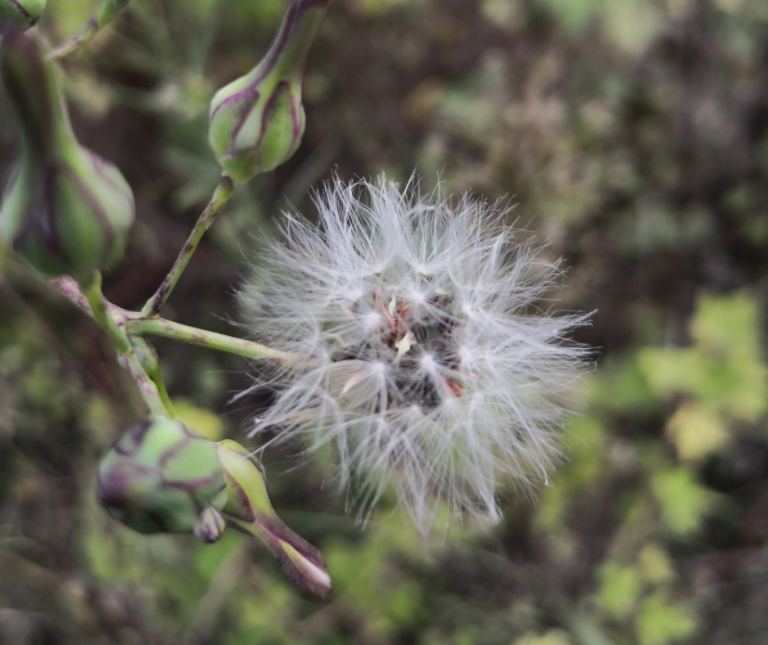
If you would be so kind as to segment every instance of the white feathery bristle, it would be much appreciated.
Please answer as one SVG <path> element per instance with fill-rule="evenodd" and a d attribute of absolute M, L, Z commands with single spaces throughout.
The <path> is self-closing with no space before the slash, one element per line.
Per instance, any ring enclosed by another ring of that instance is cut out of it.
<path fill-rule="evenodd" d="M 421 530 L 430 527 L 441 499 L 457 512 L 483 513 L 498 520 L 497 484 L 507 478 L 526 484 L 541 479 L 558 460 L 557 431 L 564 419 L 566 396 L 585 363 L 586 349 L 566 339 L 567 332 L 588 322 L 588 315 L 548 315 L 535 305 L 563 271 L 540 258 L 537 249 L 521 240 L 521 232 L 503 224 L 508 212 L 465 195 L 454 204 L 437 194 L 421 197 L 413 180 L 404 192 L 382 177 L 375 183 L 329 183 L 315 196 L 320 218 L 317 226 L 295 214 L 286 215 L 283 241 L 272 244 L 241 296 L 253 335 L 273 348 L 314 358 L 309 368 L 277 369 L 267 384 L 275 389 L 275 402 L 257 421 L 253 433 L 278 430 L 273 441 L 301 440 L 312 451 L 330 445 L 337 456 L 340 484 L 350 484 L 352 474 L 362 474 L 370 489 L 354 496 L 374 504 L 385 486 L 391 484 Z M 266 385 L 260 376 L 253 389 Z"/>

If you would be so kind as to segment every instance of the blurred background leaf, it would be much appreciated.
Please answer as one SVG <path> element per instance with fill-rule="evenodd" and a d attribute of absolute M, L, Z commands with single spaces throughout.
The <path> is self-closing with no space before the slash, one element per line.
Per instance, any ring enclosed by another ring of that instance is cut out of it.
<path fill-rule="evenodd" d="M 167 317 L 215 331 L 241 334 L 234 292 L 265 240 L 275 236 L 280 210 L 295 207 L 312 217 L 311 188 L 336 173 L 344 180 L 386 172 L 404 182 L 417 168 L 425 191 L 441 180 L 446 194 L 469 190 L 517 208 L 509 217 L 572 267 L 555 297 L 563 309 L 594 311 L 593 324 L 575 339 L 595 347 L 596 367 L 585 382 L 584 405 L 563 432 L 564 465 L 541 491 L 504 490 L 505 519 L 500 525 L 450 524 L 425 540 L 414 531 L 387 493 L 367 523 L 358 524 L 323 458 L 300 466 L 299 447 L 263 453 L 274 506 L 292 528 L 322 549 L 336 585 L 325 603 L 297 592 L 260 546 L 233 534 L 208 547 L 185 537 L 132 535 L 97 509 L 92 493 L 97 457 L 143 412 L 130 381 L 93 325 L 1 250 L 0 254 L 0 644 L 69 643 L 419 645 L 764 645 L 768 636 L 768 389 L 765 322 L 768 305 L 768 3 L 751 0 L 335 0 L 319 35 L 304 78 L 308 126 L 303 146 L 289 163 L 243 187 L 201 246 L 170 303 Z M 119 306 L 137 309 L 158 285 L 216 183 L 219 169 L 207 145 L 207 110 L 212 91 L 246 71 L 266 51 L 287 0 L 134 0 L 120 19 L 64 65 L 75 128 L 83 143 L 120 165 L 136 193 L 139 218 L 124 262 L 106 278 L 106 295 Z M 231 396 L 252 383 L 242 359 L 156 340 L 169 390 L 185 420 L 210 436 L 243 438 L 252 416 L 269 403 L 266 393 L 230 404 Z M 39 30 L 56 43 L 76 32 L 100 4 L 95 0 L 52 0 Z M 6 175 L 18 148 L 12 129 L 0 126 L 0 172 Z M 0 124 L 8 122 L 0 92 Z"/>

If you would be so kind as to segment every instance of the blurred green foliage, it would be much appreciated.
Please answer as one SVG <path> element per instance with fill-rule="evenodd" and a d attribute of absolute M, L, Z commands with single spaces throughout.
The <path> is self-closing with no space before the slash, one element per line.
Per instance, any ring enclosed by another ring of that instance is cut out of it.
<path fill-rule="evenodd" d="M 328 602 L 317 601 L 295 590 L 259 546 L 234 534 L 209 547 L 183 537 L 133 535 L 97 510 L 92 491 L 96 460 L 120 431 L 141 415 L 141 404 L 94 327 L 10 257 L 0 257 L 0 643 L 120 643 L 568 645 L 762 645 L 768 638 L 768 390 L 765 326 L 768 245 L 768 3 L 745 0 L 335 0 L 308 66 L 305 85 L 308 127 L 303 147 L 287 165 L 243 188 L 205 242 L 171 300 L 170 317 L 213 330 L 234 333 L 225 312 L 238 319 L 231 294 L 264 236 L 274 235 L 273 215 L 290 203 L 311 214 L 308 188 L 335 172 L 345 179 L 385 171 L 404 181 L 416 167 L 427 191 L 441 178 L 444 192 L 474 191 L 519 207 L 509 218 L 551 244 L 546 253 L 565 256 L 572 267 L 559 298 L 564 309 L 595 310 L 593 325 L 576 339 L 594 345 L 596 365 L 584 384 L 584 403 L 563 434 L 564 463 L 549 485 L 532 495 L 511 488 L 505 492 L 506 519 L 500 526 L 452 525 L 424 540 L 386 496 L 365 526 L 358 525 L 320 463 L 300 467 L 289 453 L 265 453 L 270 493 L 286 523 L 323 550 L 336 588 Z M 122 168 L 137 194 L 140 216 L 124 264 L 109 277 L 107 296 L 122 307 L 138 307 L 158 283 L 216 182 L 219 169 L 206 144 L 207 104 L 215 89 L 248 69 L 266 48 L 286 1 L 134 0 L 118 22 L 65 64 L 78 137 Z M 229 395 L 250 383 L 240 359 L 158 341 L 164 375 L 187 420 L 213 436 L 240 436 L 264 398 L 227 405 Z M 76 32 L 99 4 L 94 0 L 52 0 L 41 28 L 55 43 Z M 10 131 L 0 126 L 0 167 L 7 170 L 16 147 Z"/>

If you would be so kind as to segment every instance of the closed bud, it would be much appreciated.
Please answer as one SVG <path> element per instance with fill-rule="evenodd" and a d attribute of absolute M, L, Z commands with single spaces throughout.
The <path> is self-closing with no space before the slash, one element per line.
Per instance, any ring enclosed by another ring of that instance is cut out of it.
<path fill-rule="evenodd" d="M 217 508 L 210 506 L 202 512 L 194 529 L 195 535 L 202 541 L 209 544 L 217 542 L 221 537 L 226 528 L 226 521 Z"/>
<path fill-rule="evenodd" d="M 219 90 L 213 98 L 210 115 L 210 143 L 224 172 L 237 184 L 250 179 L 259 173 L 270 171 L 288 160 L 299 147 L 305 128 L 305 115 L 301 97 L 301 83 L 304 65 L 309 48 L 320 23 L 328 7 L 329 0 L 293 0 L 286 12 L 280 30 L 267 55 L 251 72 Z"/>
<path fill-rule="evenodd" d="M 0 239 L 38 270 L 49 275 L 68 274 L 80 279 L 96 270 L 106 268 L 121 258 L 124 250 L 128 231 L 134 220 L 134 201 L 130 187 L 114 165 L 79 145 L 72 131 L 54 65 L 43 58 L 40 46 L 17 29 L 10 29 L 5 35 L 0 56 L 0 75 L 23 140 L 22 156 L 11 176 L 0 209 Z"/>
<path fill-rule="evenodd" d="M 226 490 L 216 445 L 195 432 L 178 420 L 162 419 L 133 426 L 121 436 L 103 458 L 98 469 L 97 492 L 99 502 L 110 515 L 132 529 L 144 534 L 163 533 L 194 533 L 205 542 L 215 542 L 221 535 L 226 524 L 218 510 L 226 501 Z"/>
<path fill-rule="evenodd" d="M 10 25 L 14 25 L 21 28 L 28 28 L 34 26 L 41 16 L 45 8 L 47 0 L 0 0 L 0 35 Z"/>
<path fill-rule="evenodd" d="M 259 460 L 236 442 L 226 440 L 217 444 L 227 489 L 227 500 L 222 512 L 231 524 L 261 540 L 270 550 L 295 584 L 306 591 L 324 597 L 331 591 L 331 581 L 324 561 L 319 551 L 305 540 L 291 531 L 276 514 L 268 497 L 264 472 Z"/>

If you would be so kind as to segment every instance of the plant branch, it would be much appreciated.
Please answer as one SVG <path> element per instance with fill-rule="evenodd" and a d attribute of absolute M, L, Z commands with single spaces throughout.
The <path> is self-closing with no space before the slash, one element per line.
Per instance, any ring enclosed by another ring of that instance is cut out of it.
<path fill-rule="evenodd" d="M 132 347 L 125 333 L 118 325 L 112 316 L 101 289 L 102 279 L 100 272 L 96 271 L 90 279 L 79 282 L 79 290 L 86 300 L 94 319 L 105 332 L 119 353 L 124 355 L 132 352 Z"/>
<path fill-rule="evenodd" d="M 176 418 L 176 414 L 175 409 L 165 386 L 162 376 L 157 353 L 152 345 L 142 335 L 135 335 L 129 337 L 131 343 L 143 369 L 155 385 L 162 403 L 171 418 Z"/>
<path fill-rule="evenodd" d="M 160 336 L 249 358 L 288 368 L 308 368 L 314 365 L 313 359 L 275 349 L 250 341 L 192 327 L 156 317 L 142 320 L 129 319 L 126 324 L 127 332 L 130 336 L 147 334 Z"/>
<path fill-rule="evenodd" d="M 106 26 L 111 23 L 124 7 L 128 4 L 129 0 L 104 0 L 100 12 L 89 19 L 85 27 L 78 33 L 52 52 L 46 57 L 50 60 L 59 60 L 78 50 L 92 41 L 97 34 Z"/>
<path fill-rule="evenodd" d="M 229 176 L 223 175 L 209 203 L 199 218 L 177 258 L 171 270 L 155 293 L 146 304 L 141 313 L 142 318 L 156 316 L 167 301 L 189 262 L 203 236 L 213 223 L 218 213 L 231 196 L 235 187 Z"/>
<path fill-rule="evenodd" d="M 97 271 L 87 280 L 81 281 L 79 287 L 80 292 L 84 298 L 93 318 L 105 332 L 119 353 L 121 365 L 128 371 L 136 382 L 143 398 L 153 418 L 160 418 L 172 415 L 172 408 L 167 410 L 157 386 L 145 371 L 135 351 L 124 330 L 113 317 L 109 304 L 104 298 L 101 288 L 101 274 Z M 68 291 L 72 284 L 65 280 L 63 285 Z M 82 307 L 81 298 L 75 297 L 75 301 Z"/>
<path fill-rule="evenodd" d="M 153 419 L 166 418 L 175 418 L 174 412 L 168 410 L 165 406 L 156 385 L 144 370 L 135 352 L 131 352 L 120 356 L 119 360 L 121 364 L 131 375 L 136 383 Z"/>
<path fill-rule="evenodd" d="M 48 60 L 60 60 L 81 48 L 91 42 L 96 35 L 100 31 L 99 22 L 97 16 L 92 16 L 82 30 L 63 44 L 47 55 Z"/>
<path fill-rule="evenodd" d="M 138 338 L 146 334 L 164 337 L 195 345 L 229 353 L 287 368 L 311 368 L 316 364 L 313 358 L 281 351 L 254 342 L 200 329 L 157 317 L 147 319 L 139 318 L 136 314 L 105 301 L 105 304 L 113 317 L 125 321 L 125 332 L 132 344 Z M 88 315 L 94 317 L 88 302 L 78 289 L 75 281 L 67 276 L 50 280 L 50 284 Z"/>

